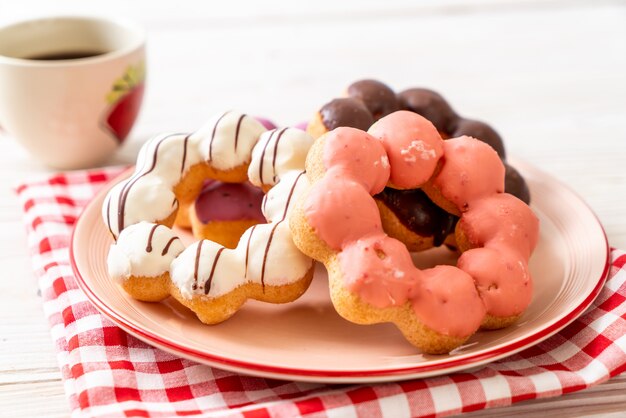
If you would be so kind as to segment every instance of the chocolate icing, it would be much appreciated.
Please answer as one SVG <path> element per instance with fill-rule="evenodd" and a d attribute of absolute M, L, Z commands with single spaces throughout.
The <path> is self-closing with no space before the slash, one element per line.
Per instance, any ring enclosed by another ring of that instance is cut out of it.
<path fill-rule="evenodd" d="M 264 280 L 266 267 L 267 263 L 267 259 L 275 231 L 279 224 L 284 221 L 281 220 L 274 225 L 270 233 L 267 244 L 265 248 L 261 271 L 261 283 L 263 294 L 265 290 L 265 285 Z"/>
<path fill-rule="evenodd" d="M 184 138 L 183 147 L 183 153 L 181 165 L 181 172 L 180 170 L 181 176 L 184 172 L 186 161 L 187 155 L 188 141 L 191 134 L 189 134 Z"/>
<path fill-rule="evenodd" d="M 484 122 L 462 118 L 460 118 L 457 122 L 455 130 L 449 135 L 452 137 L 457 137 L 465 135 L 470 136 L 488 144 L 496 151 L 503 161 L 506 157 L 503 141 L 499 134 L 490 126 Z"/>
<path fill-rule="evenodd" d="M 151 229 L 147 240 L 146 251 L 147 253 L 152 252 L 153 248 L 152 244 L 155 232 L 157 228 L 161 226 L 160 224 L 155 224 Z M 178 237 L 172 237 L 166 244 L 163 249 L 161 254 L 162 256 L 166 255 L 169 250 L 170 247 L 173 242 L 179 239 Z"/>
<path fill-rule="evenodd" d="M 458 218 L 435 205 L 421 189 L 407 190 L 399 190 L 387 187 L 381 192 L 373 197 L 383 203 L 390 209 L 402 224 L 411 231 L 423 237 L 433 237 L 433 244 L 438 247 L 443 243 L 448 235 L 454 231 Z"/>
<path fill-rule="evenodd" d="M 179 238 L 177 237 L 172 237 L 167 243 L 162 251 L 161 255 L 164 256 L 167 254 L 171 245 L 174 241 L 179 240 Z"/>
<path fill-rule="evenodd" d="M 146 252 L 151 252 L 153 248 L 152 247 L 152 242 L 154 234 L 156 230 L 160 225 L 159 224 L 155 224 L 151 229 L 147 240 Z"/>
<path fill-rule="evenodd" d="M 228 110 L 227 112 L 223 113 L 220 117 L 216 122 L 213 128 L 211 138 L 209 144 L 209 150 L 208 161 L 212 163 L 212 147 L 217 130 L 218 126 L 221 121 L 229 112 Z"/>
<path fill-rule="evenodd" d="M 383 83 L 376 80 L 367 79 L 354 82 L 348 87 L 347 92 L 349 96 L 362 101 L 373 116 L 375 121 L 395 111 L 399 110 L 399 103 L 393 90 Z"/>
<path fill-rule="evenodd" d="M 272 168 L 275 169 L 275 165 L 278 148 L 278 145 L 281 139 L 287 128 L 283 128 L 281 129 L 272 131 L 269 138 L 264 147 L 261 156 L 259 167 L 259 179 L 263 185 L 264 181 L 263 171 L 266 151 L 268 146 L 271 142 L 275 134 L 278 134 L 275 145 L 272 163 Z"/>
<path fill-rule="evenodd" d="M 153 154 L 150 168 L 147 171 L 134 174 L 122 188 L 119 196 L 118 207 L 118 231 L 121 232 L 125 226 L 124 214 L 125 216 L 125 206 L 129 192 L 137 181 L 154 170 L 156 166 L 158 158 L 158 151 L 161 144 L 167 139 L 178 134 L 172 134 L 162 137 L 156 144 L 155 149 Z M 107 222 L 109 226 L 109 230 L 111 231 L 108 210 L 110 207 L 110 198 L 107 207 Z"/>
<path fill-rule="evenodd" d="M 243 120 L 246 116 L 247 115 L 243 114 L 239 117 L 236 127 L 236 128 L 234 144 L 234 152 L 236 153 L 237 150 L 238 140 L 241 124 Z"/>
<path fill-rule="evenodd" d="M 282 219 L 275 224 L 270 233 L 267 244 L 265 249 L 261 272 L 261 284 L 264 293 L 265 288 L 264 279 L 266 267 L 267 259 L 275 231 L 279 224 L 285 221 L 287 216 L 289 206 L 293 196 L 296 187 L 300 179 L 306 172 L 301 172 L 296 179 L 293 184 L 288 195 L 283 214 Z M 248 241 L 248 247 L 250 242 L 250 237 Z M 250 236 L 251 238 L 252 234 L 251 232 Z M 247 259 L 247 253 L 246 255 L 246 261 Z M 247 266 L 247 260 L 246 263 Z"/>
<path fill-rule="evenodd" d="M 502 138 L 493 128 L 483 122 L 460 117 L 440 94 L 432 90 L 421 88 L 413 88 L 405 90 L 398 94 L 394 101 L 389 97 L 394 93 L 386 85 L 375 80 L 360 80 L 348 86 L 349 99 L 335 99 L 324 106 L 320 111 L 324 125 L 330 130 L 340 126 L 346 126 L 367 130 L 375 120 L 398 109 L 408 110 L 419 114 L 432 122 L 444 139 L 467 135 L 475 138 L 490 145 L 504 162 L 506 157 L 505 149 Z M 374 197 L 383 202 L 397 217 L 404 226 L 421 236 L 433 236 L 435 246 L 441 245 L 448 234 L 453 231 L 458 219 L 439 208 L 420 190 L 398 190 L 388 188 Z M 526 203 L 530 201 L 529 189 L 521 175 L 512 167 L 506 164 L 505 191 L 517 197 Z M 367 114 L 375 116 L 370 122 Z"/>
<path fill-rule="evenodd" d="M 197 288 L 198 274 L 199 268 L 199 264 L 202 247 L 204 240 L 200 240 L 196 249 L 194 268 L 194 282 L 191 289 L 196 290 Z"/>
<path fill-rule="evenodd" d="M 528 186 L 523 178 L 516 169 L 509 165 L 505 163 L 505 192 L 513 195 L 528 204 L 530 203 L 530 194 Z"/>
<path fill-rule="evenodd" d="M 205 296 L 206 294 L 207 296 L 210 291 L 211 285 L 213 277 L 215 272 L 216 266 L 221 255 L 225 248 L 221 247 L 217 252 L 214 259 L 210 274 L 204 285 L 203 286 Z"/>
<path fill-rule="evenodd" d="M 422 88 L 410 88 L 398 94 L 398 100 L 402 109 L 411 111 L 419 114 L 427 119 L 442 133 L 449 137 L 449 133 L 453 130 L 459 117 L 444 98 L 439 94 L 431 90 Z"/>
<path fill-rule="evenodd" d="M 323 106 L 319 111 L 323 123 L 327 130 L 332 130 L 338 127 L 352 127 L 366 131 L 374 122 L 374 118 L 362 101 L 352 98 L 339 98 L 331 101 Z"/>

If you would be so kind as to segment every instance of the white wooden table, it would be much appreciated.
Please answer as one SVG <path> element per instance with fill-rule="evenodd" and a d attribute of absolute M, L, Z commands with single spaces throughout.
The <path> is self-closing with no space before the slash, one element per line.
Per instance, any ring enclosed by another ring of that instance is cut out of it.
<path fill-rule="evenodd" d="M 158 131 L 195 130 L 212 112 L 235 107 L 253 114 L 266 115 L 285 125 L 303 120 L 352 81 L 364 77 L 376 77 L 399 89 L 415 86 L 428 86 L 443 93 L 461 114 L 490 121 L 504 137 L 509 153 L 528 161 L 569 185 L 591 205 L 605 226 L 611 246 L 626 248 L 626 3 L 617 0 L 600 2 L 486 0 L 470 3 L 459 1 L 360 1 L 270 2 L 234 2 L 212 6 L 186 1 L 167 2 L 135 1 L 84 2 L 77 0 L 60 2 L 0 0 L 0 24 L 29 16 L 71 12 L 126 15 L 144 24 L 149 36 L 149 85 L 143 111 L 132 138 L 110 163 L 131 162 L 141 142 Z M 31 267 L 19 207 L 11 187 L 22 180 L 51 173 L 28 156 L 12 138 L 0 137 L 0 272 L 0 417 L 68 416 L 69 410 Z M 468 415 L 505 416 L 542 413 L 553 416 L 608 415 L 623 416 L 626 410 L 626 374 L 597 387 L 558 398 L 523 402 L 511 407 L 490 410 Z"/>

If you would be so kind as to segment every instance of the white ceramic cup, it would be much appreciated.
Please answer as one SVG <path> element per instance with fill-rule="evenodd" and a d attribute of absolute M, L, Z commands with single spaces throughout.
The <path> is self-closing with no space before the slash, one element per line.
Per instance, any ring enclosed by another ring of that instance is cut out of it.
<path fill-rule="evenodd" d="M 54 168 L 70 169 L 94 166 L 112 154 L 127 136 L 137 116 L 143 97 L 145 73 L 145 35 L 142 29 L 129 22 L 91 17 L 52 17 L 22 22 L 0 28 L 0 127 L 23 144 L 35 158 Z"/>

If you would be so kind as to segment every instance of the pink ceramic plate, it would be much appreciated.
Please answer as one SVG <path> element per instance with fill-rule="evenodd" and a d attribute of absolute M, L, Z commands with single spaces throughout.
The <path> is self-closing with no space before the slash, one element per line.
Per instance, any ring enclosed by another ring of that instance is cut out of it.
<path fill-rule="evenodd" d="M 131 334 L 155 346 L 180 356 L 213 366 L 257 376 L 316 382 L 376 382 L 432 376 L 475 367 L 512 354 L 539 342 L 560 330 L 581 314 L 599 293 L 608 272 L 609 252 L 606 237 L 600 223 L 588 206 L 573 192 L 553 178 L 526 164 L 516 163 L 517 167 L 527 179 L 533 198 L 532 206 L 541 221 L 540 241 L 530 263 L 535 285 L 534 298 L 527 311 L 516 325 L 503 330 L 477 333 L 463 346 L 448 355 L 433 356 L 420 354 L 404 340 L 394 326 L 387 324 L 360 326 L 347 322 L 336 314 L 329 299 L 324 268 L 319 268 L 310 290 L 298 301 L 284 305 L 272 305 L 251 301 L 231 319 L 219 325 L 207 326 L 200 323 L 195 316 L 173 300 L 162 303 L 144 303 L 132 299 L 107 277 L 106 256 L 112 240 L 100 217 L 100 209 L 106 190 L 102 191 L 88 206 L 76 224 L 71 247 L 71 260 L 80 286 L 99 310 Z M 448 250 L 438 248 L 415 260 L 420 265 L 455 261 Z"/>

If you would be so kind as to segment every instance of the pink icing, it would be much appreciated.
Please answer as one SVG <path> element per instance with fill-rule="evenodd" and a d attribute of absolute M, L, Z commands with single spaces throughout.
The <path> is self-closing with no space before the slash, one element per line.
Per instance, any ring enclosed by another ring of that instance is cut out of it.
<path fill-rule="evenodd" d="M 326 134 L 323 155 L 323 163 L 330 176 L 350 178 L 357 182 L 361 183 L 368 193 L 376 194 L 382 191 L 389 179 L 390 171 L 389 161 L 383 147 L 378 140 L 363 131 L 354 128 L 340 127 Z"/>
<path fill-rule="evenodd" d="M 532 297 L 532 283 L 527 263 L 523 257 L 510 247 L 503 246 L 496 248 L 478 248 L 467 251 L 461 255 L 458 261 L 458 267 L 473 277 L 488 313 L 497 316 L 505 317 L 520 314 L 528 305 Z"/>
<path fill-rule="evenodd" d="M 437 164 L 443 153 L 443 142 L 437 130 L 431 122 L 416 113 L 407 111 L 398 111 L 384 117 L 371 126 L 368 133 L 380 140 L 383 144 L 391 165 L 391 172 L 390 181 L 396 187 L 406 189 L 416 189 L 428 181 L 434 172 Z"/>
<path fill-rule="evenodd" d="M 348 128 L 339 128 L 326 135 L 323 155 L 326 174 L 321 180 L 314 184 L 304 203 L 304 209 L 307 220 L 319 237 L 335 250 L 340 250 L 339 260 L 347 288 L 356 293 L 365 301 L 377 307 L 398 306 L 410 300 L 414 311 L 424 323 L 441 333 L 465 337 L 475 332 L 484 315 L 484 309 L 471 279 L 460 271 L 455 274 L 456 282 L 467 282 L 461 287 L 464 291 L 450 299 L 463 306 L 469 306 L 462 319 L 440 299 L 430 300 L 426 309 L 423 301 L 436 295 L 447 295 L 449 284 L 444 280 L 434 280 L 438 275 L 430 272 L 427 276 L 413 265 L 408 251 L 402 243 L 387 236 L 382 230 L 379 212 L 370 195 L 380 192 L 389 176 L 389 165 L 381 163 L 385 154 L 381 142 L 359 130 Z M 451 325 L 439 318 L 456 318 L 459 322 Z"/>
<path fill-rule="evenodd" d="M 418 293 L 422 276 L 422 272 L 414 268 L 410 255 L 405 249 L 402 243 L 381 233 L 377 233 L 354 241 L 351 245 L 347 245 L 339 255 L 340 262 L 344 271 L 344 282 L 349 290 L 358 294 L 369 303 L 379 308 L 401 305 Z M 348 269 L 343 268 L 347 264 L 353 267 Z"/>
<path fill-rule="evenodd" d="M 357 129 L 339 128 L 326 134 L 322 159 L 327 173 L 313 186 L 304 203 L 306 219 L 318 236 L 332 248 L 339 251 L 338 259 L 346 288 L 374 307 L 382 308 L 410 303 L 415 314 L 424 324 L 440 334 L 464 338 L 476 331 L 487 312 L 498 317 L 518 314 L 526 308 L 532 297 L 532 284 L 527 261 L 538 240 L 538 220 L 527 205 L 512 196 L 502 193 L 504 185 L 504 168 L 496 153 L 489 146 L 467 136 L 445 141 L 441 148 L 443 155 L 434 152 L 434 158 L 423 161 L 426 168 L 409 164 L 397 151 L 410 142 L 411 123 L 425 125 L 399 111 L 380 120 L 385 122 L 372 128 L 379 141 Z M 388 178 L 396 185 L 413 184 L 431 176 L 440 158 L 441 170 L 433 180 L 447 198 L 464 210 L 460 222 L 473 245 L 482 247 L 467 251 L 460 258 L 457 266 L 440 266 L 422 271 L 413 266 L 408 250 L 402 243 L 387 236 L 382 229 L 379 213 L 370 195 L 379 192 Z M 391 171 L 384 161 L 383 145 L 390 152 Z"/>
<path fill-rule="evenodd" d="M 422 292 L 412 302 L 412 306 L 415 312 L 427 326 L 445 335 L 464 336 L 473 334 L 479 327 L 485 314 L 485 307 L 476 289 L 473 277 L 454 266 L 441 265 L 423 271 Z"/>
<path fill-rule="evenodd" d="M 217 181 L 208 181 L 204 186 L 201 192 L 195 202 L 195 209 L 197 217 L 201 222 L 206 223 L 217 221 L 256 220 L 260 222 L 266 222 L 261 210 L 261 205 L 264 194 L 260 189 L 256 188 L 248 183 L 224 183 Z"/>
<path fill-rule="evenodd" d="M 510 316 L 520 314 L 530 302 L 532 295 L 532 282 L 528 267 L 527 261 L 537 243 L 539 235 L 539 221 L 530 208 L 522 201 L 510 194 L 502 193 L 472 201 L 468 211 L 463 214 L 459 222 L 459 226 L 474 246 L 480 247 L 465 252 L 458 260 L 458 267 L 473 276 L 476 281 L 478 289 L 489 313 L 496 316 Z"/>
<path fill-rule="evenodd" d="M 466 210 L 470 201 L 489 196 L 496 193 L 502 193 L 504 189 L 504 178 L 505 168 L 497 154 L 490 146 L 485 143 L 470 137 L 463 136 L 444 141 L 444 162 L 440 171 L 433 180 L 433 184 L 440 190 L 443 196 L 454 204 L 462 213 Z"/>
<path fill-rule="evenodd" d="M 347 288 L 375 307 L 382 308 L 390 306 L 400 306 L 410 300 L 414 311 L 425 325 L 445 335 L 465 336 L 470 335 L 477 330 L 485 313 L 485 308 L 476 290 L 472 276 L 452 266 L 440 266 L 423 271 L 416 268 L 413 264 L 409 253 L 401 242 L 382 234 L 376 234 L 358 240 L 346 246 L 339 256 L 340 264 L 344 273 L 344 281 Z"/>
<path fill-rule="evenodd" d="M 297 123 L 294 127 L 301 130 L 306 131 L 308 126 L 308 122 L 304 121 L 304 122 Z"/>
<path fill-rule="evenodd" d="M 307 219 L 314 220 L 311 224 L 320 238 L 328 244 L 332 249 L 337 250 L 344 248 L 346 244 L 372 232 L 382 233 L 382 226 L 377 205 L 361 184 L 357 183 L 350 179 L 343 178 L 335 173 L 331 173 L 313 185 L 305 202 L 304 209 Z"/>
<path fill-rule="evenodd" d="M 267 130 L 272 130 L 277 128 L 277 124 L 276 126 L 271 120 L 264 118 L 258 117 L 254 117 L 257 121 L 261 123 Z"/>
<path fill-rule="evenodd" d="M 539 222 L 533 211 L 522 201 L 509 193 L 500 193 L 474 201 L 468 211 L 464 213 L 459 222 L 460 226 L 473 245 L 478 247 L 489 246 L 496 248 L 504 245 L 515 249 L 523 257 L 528 258 L 536 246 L 539 236 Z"/>

